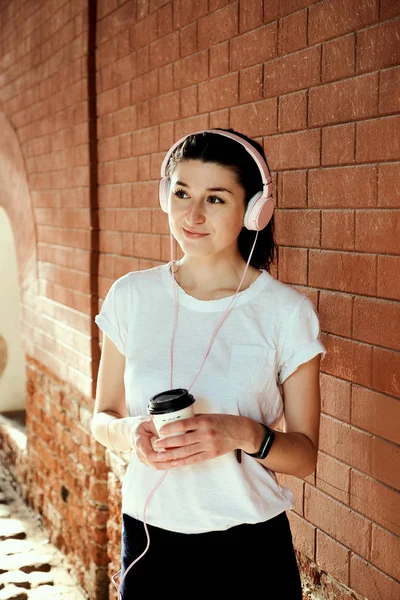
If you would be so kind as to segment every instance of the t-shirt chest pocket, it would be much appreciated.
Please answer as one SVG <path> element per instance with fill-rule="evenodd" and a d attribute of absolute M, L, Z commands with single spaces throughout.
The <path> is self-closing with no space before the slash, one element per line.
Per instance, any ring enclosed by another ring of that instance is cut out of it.
<path fill-rule="evenodd" d="M 250 345 L 234 344 L 231 348 L 231 354 L 229 372 L 230 380 L 243 389 L 251 390 L 257 392 L 261 392 L 267 385 L 271 378 L 275 378 L 275 351 L 273 348 Z"/>

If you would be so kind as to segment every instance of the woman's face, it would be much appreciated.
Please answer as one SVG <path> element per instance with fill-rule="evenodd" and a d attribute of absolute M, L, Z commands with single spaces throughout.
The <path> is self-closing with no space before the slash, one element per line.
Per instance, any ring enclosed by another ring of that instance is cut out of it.
<path fill-rule="evenodd" d="M 236 174 L 226 167 L 215 163 L 206 163 L 200 160 L 183 160 L 178 163 L 171 176 L 169 220 L 172 232 L 185 255 L 198 256 L 208 256 L 224 253 L 229 257 L 238 253 L 237 240 L 243 225 L 245 209 L 245 192 L 242 186 L 238 183 Z"/>

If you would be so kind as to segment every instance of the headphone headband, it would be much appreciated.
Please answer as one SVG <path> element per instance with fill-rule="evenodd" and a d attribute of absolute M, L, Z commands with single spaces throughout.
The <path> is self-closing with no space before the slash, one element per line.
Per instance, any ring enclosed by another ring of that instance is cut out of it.
<path fill-rule="evenodd" d="M 234 140 L 241 144 L 253 158 L 257 165 L 261 175 L 263 186 L 268 186 L 272 181 L 269 169 L 264 159 L 254 146 L 239 136 L 235 134 L 222 130 L 201 130 L 187 135 L 178 140 L 168 151 L 161 165 L 161 176 L 162 178 L 166 177 L 166 168 L 170 158 L 176 148 L 191 135 L 196 135 L 202 133 L 211 133 L 220 135 Z"/>

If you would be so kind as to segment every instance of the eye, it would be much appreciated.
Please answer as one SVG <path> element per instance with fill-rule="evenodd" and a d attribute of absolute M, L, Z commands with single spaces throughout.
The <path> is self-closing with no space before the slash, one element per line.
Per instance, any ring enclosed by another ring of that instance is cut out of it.
<path fill-rule="evenodd" d="M 216 196 L 209 196 L 208 199 L 212 204 L 223 204 L 226 202 L 220 198 Z"/>
<path fill-rule="evenodd" d="M 173 191 L 173 195 L 177 197 L 182 199 L 189 196 L 187 194 L 183 189 L 177 189 Z"/>

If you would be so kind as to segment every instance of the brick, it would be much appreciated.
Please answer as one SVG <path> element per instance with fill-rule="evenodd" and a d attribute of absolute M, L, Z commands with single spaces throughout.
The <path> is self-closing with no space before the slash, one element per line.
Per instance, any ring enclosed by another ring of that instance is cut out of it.
<path fill-rule="evenodd" d="M 202 49 L 232 38 L 238 33 L 238 2 L 234 2 L 227 6 L 209 14 L 206 16 L 199 19 L 198 24 L 198 39 L 199 49 Z"/>
<path fill-rule="evenodd" d="M 113 135 L 119 135 L 124 133 L 128 133 L 136 129 L 137 118 L 136 115 L 136 106 L 125 108 L 117 112 L 113 113 L 112 127 Z"/>
<path fill-rule="evenodd" d="M 262 99 L 262 87 L 263 83 L 262 66 L 257 64 L 256 66 L 241 70 L 239 74 L 239 103 L 242 104 Z"/>
<path fill-rule="evenodd" d="M 263 24 L 263 0 L 240 0 L 239 19 L 239 29 L 240 33 L 242 33 L 258 27 Z"/>
<path fill-rule="evenodd" d="M 400 279 L 398 275 L 400 267 L 400 257 L 384 256 L 377 256 L 378 263 L 377 272 L 377 296 L 388 298 L 395 300 L 400 300 Z"/>
<path fill-rule="evenodd" d="M 274 24 L 265 26 L 240 36 L 236 37 L 230 41 L 230 66 L 231 70 L 240 70 L 247 67 L 265 62 L 269 64 L 268 62 L 277 55 L 277 25 Z"/>
<path fill-rule="evenodd" d="M 190 118 L 186 118 L 180 121 L 175 121 L 175 138 L 178 139 L 191 133 L 195 131 L 198 131 L 209 128 L 209 119 L 207 114 L 203 115 L 198 115 Z"/>
<path fill-rule="evenodd" d="M 158 149 L 158 126 L 138 130 L 133 132 L 131 138 L 131 148 L 132 156 L 138 156 L 146 154 L 150 154 Z"/>
<path fill-rule="evenodd" d="M 399 38 L 400 34 L 400 19 L 389 21 L 367 29 L 357 33 L 357 72 L 374 71 L 385 68 L 398 65 L 400 58 Z"/>
<path fill-rule="evenodd" d="M 399 0 L 380 0 L 380 14 L 381 20 L 385 20 L 399 15 L 400 13 L 400 4 Z"/>
<path fill-rule="evenodd" d="M 400 583 L 387 576 L 367 562 L 355 555 L 352 555 L 350 561 L 350 587 L 370 600 L 398 600 L 400 589 Z"/>
<path fill-rule="evenodd" d="M 150 100 L 150 114 L 151 124 L 156 124 L 176 119 L 179 115 L 179 91 L 174 92 L 156 97 Z"/>
<path fill-rule="evenodd" d="M 238 75 L 236 72 L 231 74 L 199 84 L 199 109 L 200 113 L 213 111 L 224 108 L 235 106 L 238 100 Z"/>
<path fill-rule="evenodd" d="M 350 383 L 324 373 L 321 376 L 321 408 L 322 412 L 328 414 L 346 422 L 350 422 L 350 406 L 351 388 Z"/>
<path fill-rule="evenodd" d="M 172 4 L 167 4 L 159 10 L 158 14 L 157 29 L 158 37 L 161 38 L 172 32 L 173 28 L 172 14 L 173 12 L 172 8 Z"/>
<path fill-rule="evenodd" d="M 353 325 L 353 338 L 376 345 L 383 346 L 395 350 L 400 350 L 400 330 L 392 325 L 400 322 L 400 305 L 396 303 L 385 300 L 356 297 L 354 300 Z"/>
<path fill-rule="evenodd" d="M 354 385 L 352 395 L 352 401 L 351 422 L 358 427 L 395 443 L 399 445 L 400 439 L 399 412 L 400 408 L 398 400 L 372 390 L 365 389 Z"/>
<path fill-rule="evenodd" d="M 174 63 L 173 69 L 174 75 L 174 88 L 180 88 L 190 86 L 190 85 L 200 83 L 208 78 L 208 51 L 203 51 L 180 60 Z"/>
<path fill-rule="evenodd" d="M 324 43 L 322 47 L 322 81 L 325 82 L 351 77 L 355 72 L 355 35 L 352 34 Z"/>
<path fill-rule="evenodd" d="M 400 447 L 379 438 L 374 437 L 372 441 L 372 476 L 378 480 L 400 491 L 400 476 L 398 468 L 400 456 Z"/>
<path fill-rule="evenodd" d="M 193 21 L 196 21 L 208 13 L 208 0 L 195 0 L 189 3 L 187 0 L 176 0 L 174 3 L 173 17 L 174 17 L 173 25 L 175 29 L 184 27 Z"/>
<path fill-rule="evenodd" d="M 278 45 L 279 55 L 283 55 L 291 53 L 304 48 L 307 46 L 307 10 L 301 11 L 283 18 L 279 22 Z"/>
<path fill-rule="evenodd" d="M 400 158 L 400 117 L 395 116 L 361 122 L 356 125 L 356 159 L 361 162 L 374 161 L 394 160 Z"/>
<path fill-rule="evenodd" d="M 214 78 L 219 76 L 224 75 L 229 72 L 229 42 L 224 42 L 209 49 L 210 59 L 210 65 L 209 74 L 210 78 Z"/>
<path fill-rule="evenodd" d="M 198 101 L 198 87 L 195 85 L 181 90 L 180 95 L 180 117 L 190 116 L 197 113 Z"/>
<path fill-rule="evenodd" d="M 316 130 L 281 134 L 274 136 L 269 136 L 264 139 L 264 148 L 266 153 L 269 158 L 269 165 L 272 170 L 299 169 L 319 166 L 320 162 L 320 132 Z"/>
<path fill-rule="evenodd" d="M 310 250 L 309 283 L 312 287 L 317 287 L 338 290 L 345 292 L 353 292 L 358 294 L 375 295 L 375 268 L 376 260 L 374 256 L 368 256 L 360 254 L 351 254 L 343 252 L 335 252 L 314 250 Z"/>
<path fill-rule="evenodd" d="M 295 548 L 307 556 L 311 559 L 314 559 L 315 553 L 315 533 L 316 527 L 292 511 L 287 514 L 289 520 L 291 532 L 293 537 L 293 541 Z"/>
<path fill-rule="evenodd" d="M 187 56 L 196 52 L 198 48 L 197 35 L 197 22 L 188 25 L 180 29 L 180 56 L 183 57 Z"/>
<path fill-rule="evenodd" d="M 332 83 L 312 89 L 309 94 L 309 125 L 314 126 L 357 120 L 364 118 L 375 116 L 378 111 L 378 74 L 370 74 L 364 76 Z"/>
<path fill-rule="evenodd" d="M 371 474 L 371 460 L 372 436 L 340 421 L 335 420 L 328 416 L 321 415 L 320 442 L 320 450 L 340 460 L 346 464 L 354 467 L 366 473 Z"/>
<path fill-rule="evenodd" d="M 264 0 L 264 22 L 271 22 L 296 12 L 319 1 L 317 0 L 286 0 L 283 2 L 280 0 Z"/>
<path fill-rule="evenodd" d="M 324 371 L 341 378 L 361 385 L 372 386 L 372 347 L 367 345 L 331 335 L 322 335 L 323 341 L 327 349 L 327 354 L 324 359 Z"/>
<path fill-rule="evenodd" d="M 351 483 L 350 504 L 353 509 L 395 534 L 400 535 L 400 522 L 399 518 L 400 512 L 400 497 L 399 493 L 373 479 L 353 470 L 351 474 Z"/>
<path fill-rule="evenodd" d="M 321 244 L 323 248 L 327 249 L 346 250 L 350 250 L 354 249 L 355 237 L 355 218 L 354 211 L 350 210 L 342 210 L 338 211 L 334 210 L 322 211 L 322 229 Z"/>
<path fill-rule="evenodd" d="M 307 250 L 305 249 L 290 248 L 280 247 L 278 250 L 278 266 L 279 280 L 287 283 L 305 285 L 307 284 Z"/>
<path fill-rule="evenodd" d="M 224 110 L 217 111 L 210 113 L 209 120 L 209 127 L 212 129 L 220 127 L 225 129 L 229 128 L 229 109 L 222 109 Z"/>
<path fill-rule="evenodd" d="M 274 60 L 270 60 L 265 66 L 264 73 L 264 97 L 278 96 L 282 94 L 307 88 L 319 84 L 320 78 L 321 49 L 318 45 Z"/>
<path fill-rule="evenodd" d="M 132 52 L 150 44 L 157 39 L 157 20 L 158 18 L 157 13 L 153 13 L 131 26 L 129 32 L 130 47 Z M 128 4 L 124 6 L 130 6 Z"/>
<path fill-rule="evenodd" d="M 349 163 L 353 163 L 355 155 L 355 124 L 349 124 L 326 127 L 322 128 L 322 165 L 337 165 Z"/>
<path fill-rule="evenodd" d="M 305 91 L 302 91 L 280 97 L 279 102 L 279 131 L 283 132 L 303 129 L 307 129 L 307 95 Z"/>
<path fill-rule="evenodd" d="M 232 128 L 236 130 L 245 129 L 247 135 L 253 138 L 277 132 L 277 106 L 276 99 L 269 99 L 254 103 L 240 106 L 233 107 L 230 112 L 230 123 Z"/>
<path fill-rule="evenodd" d="M 150 68 L 155 69 L 168 63 L 172 63 L 179 58 L 179 31 L 173 31 L 173 32 L 153 42 L 150 46 Z"/>
<path fill-rule="evenodd" d="M 113 138 L 107 138 L 99 141 L 98 147 L 98 151 L 99 161 L 101 162 L 109 160 L 117 160 L 119 157 L 119 140 L 118 136 Z"/>
<path fill-rule="evenodd" d="M 318 170 L 313 170 L 309 172 L 309 181 L 308 198 L 310 207 L 337 208 L 349 208 L 372 207 L 376 206 L 377 192 L 377 172 L 375 167 L 371 166 L 363 166 L 359 167 L 342 167 Z"/>
<path fill-rule="evenodd" d="M 350 469 L 350 467 L 330 456 L 320 451 L 318 455 L 316 478 L 317 487 L 332 496 L 336 498 L 345 504 L 349 504 Z"/>
<path fill-rule="evenodd" d="M 174 135 L 173 127 L 173 123 L 163 123 L 159 125 L 159 149 L 162 151 L 167 151 L 173 144 L 175 140 Z"/>
<path fill-rule="evenodd" d="M 335 292 L 325 291 L 321 291 L 319 303 L 319 315 L 321 326 L 324 331 L 350 338 L 352 337 L 352 322 L 353 300 L 351 296 Z"/>
<path fill-rule="evenodd" d="M 400 381 L 398 374 L 400 371 L 400 360 L 399 353 L 381 348 L 373 348 L 373 364 L 372 381 L 374 389 L 400 398 Z"/>
<path fill-rule="evenodd" d="M 302 515 L 303 513 L 304 483 L 304 481 L 296 477 L 288 475 L 282 474 L 277 474 L 278 480 L 279 485 L 288 488 L 293 492 L 295 504 L 293 509 L 297 514 Z"/>
<path fill-rule="evenodd" d="M 158 79 L 156 71 L 152 71 L 135 78 L 131 83 L 131 98 L 133 105 L 138 103 L 156 96 L 159 90 Z"/>
<path fill-rule="evenodd" d="M 119 99 L 118 88 L 112 88 L 98 95 L 97 100 L 97 111 L 99 116 L 102 116 L 108 113 L 116 111 L 119 109 Z"/>
<path fill-rule="evenodd" d="M 168 64 L 158 69 L 159 89 L 164 93 L 172 92 L 174 88 L 173 75 L 173 64 Z"/>
<path fill-rule="evenodd" d="M 134 158 L 122 159 L 117 162 L 113 163 L 114 169 L 114 176 L 113 183 L 123 183 L 132 182 L 137 180 L 137 171 L 138 165 L 137 160 L 134 156 Z"/>
<path fill-rule="evenodd" d="M 372 530 L 371 561 L 374 565 L 396 580 L 400 580 L 400 547 L 398 541 L 398 537 L 373 524 Z"/>
<path fill-rule="evenodd" d="M 279 174 L 278 185 L 278 204 L 280 208 L 298 208 L 307 206 L 307 171 L 287 171 Z"/>
<path fill-rule="evenodd" d="M 380 74 L 379 99 L 379 114 L 383 115 L 391 113 L 398 113 L 400 110 L 400 100 L 398 92 L 400 85 L 400 67 L 383 70 Z"/>
<path fill-rule="evenodd" d="M 132 187 L 132 192 L 130 193 L 131 201 L 130 206 L 140 208 L 150 208 L 159 206 L 158 193 L 158 189 L 159 185 L 158 181 L 151 181 L 149 182 L 144 182 L 134 183 Z"/>
<path fill-rule="evenodd" d="M 370 525 L 367 520 L 324 493 L 306 484 L 305 497 L 305 514 L 307 519 L 336 540 L 362 556 L 368 557 L 370 532 Z"/>
<path fill-rule="evenodd" d="M 331 575 L 344 584 L 348 586 L 349 574 L 350 553 L 348 549 L 331 537 L 318 530 L 317 529 L 316 550 L 316 562 L 323 570 Z"/>
<path fill-rule="evenodd" d="M 381 210 L 356 211 L 356 226 L 355 249 L 361 251 L 396 254 L 400 253 L 399 239 L 400 229 L 400 213 L 395 210 Z"/>
<path fill-rule="evenodd" d="M 276 243 L 281 246 L 316 247 L 320 247 L 320 211 L 306 210 L 296 210 L 277 210 L 275 213 L 275 227 Z"/>
<path fill-rule="evenodd" d="M 356 0 L 332 0 L 328 2 L 319 3 L 317 6 L 312 6 L 309 10 L 308 33 L 308 44 L 315 44 L 324 40 L 340 36 L 345 34 L 362 28 L 378 20 L 378 16 L 379 4 L 378 0 L 367 0 L 361 4 Z"/>
<path fill-rule="evenodd" d="M 392 164 L 385 164 L 379 165 L 378 194 L 378 205 L 384 207 L 398 207 L 398 200 L 400 196 L 400 163 L 396 163 Z"/>

